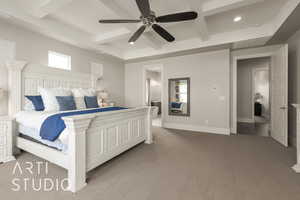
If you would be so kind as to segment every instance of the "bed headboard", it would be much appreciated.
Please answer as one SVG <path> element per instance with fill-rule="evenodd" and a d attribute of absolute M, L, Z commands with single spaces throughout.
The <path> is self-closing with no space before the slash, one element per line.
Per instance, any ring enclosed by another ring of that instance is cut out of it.
<path fill-rule="evenodd" d="M 16 113 L 17 113 L 24 107 L 25 103 L 25 99 L 24 95 L 38 95 L 38 87 L 43 87 L 52 88 L 56 87 L 71 88 L 92 88 L 96 89 L 97 84 L 97 80 L 99 79 L 98 75 L 92 75 L 88 73 L 79 73 L 67 71 L 51 68 L 45 66 L 32 64 L 25 61 L 17 60 L 6 61 L 6 66 L 8 70 L 8 93 L 9 91 L 8 100 L 8 115 L 12 118 L 14 118 Z"/>
<path fill-rule="evenodd" d="M 78 73 L 48 68 L 46 70 L 44 67 L 45 71 L 44 72 L 38 71 L 40 72 L 32 72 L 28 70 L 22 72 L 22 109 L 24 106 L 26 101 L 25 95 L 38 95 L 38 89 L 39 87 L 50 88 L 71 88 L 69 89 L 76 88 L 91 88 L 93 84 L 92 83 L 92 79 L 90 74 Z"/>

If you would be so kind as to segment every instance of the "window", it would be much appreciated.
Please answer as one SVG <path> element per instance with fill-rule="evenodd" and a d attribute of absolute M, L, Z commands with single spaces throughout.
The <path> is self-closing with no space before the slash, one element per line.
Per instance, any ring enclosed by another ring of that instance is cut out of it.
<path fill-rule="evenodd" d="M 71 56 L 66 55 L 52 51 L 48 51 L 48 66 L 50 67 L 62 69 L 67 70 L 71 70 Z"/>

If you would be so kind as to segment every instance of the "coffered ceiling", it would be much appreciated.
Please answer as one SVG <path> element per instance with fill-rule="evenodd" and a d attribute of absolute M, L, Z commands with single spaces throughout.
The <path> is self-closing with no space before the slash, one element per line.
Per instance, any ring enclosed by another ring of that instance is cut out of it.
<path fill-rule="evenodd" d="M 176 52 L 219 45 L 230 44 L 236 48 L 240 48 L 260 45 L 264 45 L 275 33 L 300 2 L 300 0 L 150 0 L 151 8 L 157 16 L 192 10 L 198 12 L 199 16 L 197 20 L 179 23 L 162 24 L 177 40 L 172 43 L 168 43 L 161 38 L 154 32 L 150 28 L 134 45 L 130 45 L 127 41 L 141 24 L 98 24 L 99 19 L 115 19 L 122 18 L 137 19 L 140 17 L 140 13 L 134 0 L 0 0 L 0 17 L 32 30 L 56 39 L 84 48 L 118 57 L 122 59 L 127 60 Z M 241 21 L 233 22 L 235 17 L 241 17 Z"/>

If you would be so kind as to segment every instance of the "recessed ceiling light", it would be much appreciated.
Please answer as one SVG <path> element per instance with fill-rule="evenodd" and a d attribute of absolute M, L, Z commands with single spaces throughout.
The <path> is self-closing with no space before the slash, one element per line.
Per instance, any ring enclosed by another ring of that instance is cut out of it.
<path fill-rule="evenodd" d="M 236 16 L 233 21 L 236 22 L 238 22 L 242 20 L 242 17 L 240 16 Z"/>
<path fill-rule="evenodd" d="M 130 45 L 134 45 L 134 42 L 129 42 Z"/>

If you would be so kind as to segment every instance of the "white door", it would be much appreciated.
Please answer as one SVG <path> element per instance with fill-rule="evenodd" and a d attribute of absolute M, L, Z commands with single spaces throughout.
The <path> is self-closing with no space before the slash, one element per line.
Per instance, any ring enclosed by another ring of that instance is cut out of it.
<path fill-rule="evenodd" d="M 284 45 L 277 50 L 272 56 L 271 77 L 271 136 L 277 141 L 285 146 L 288 146 L 288 45 Z"/>

